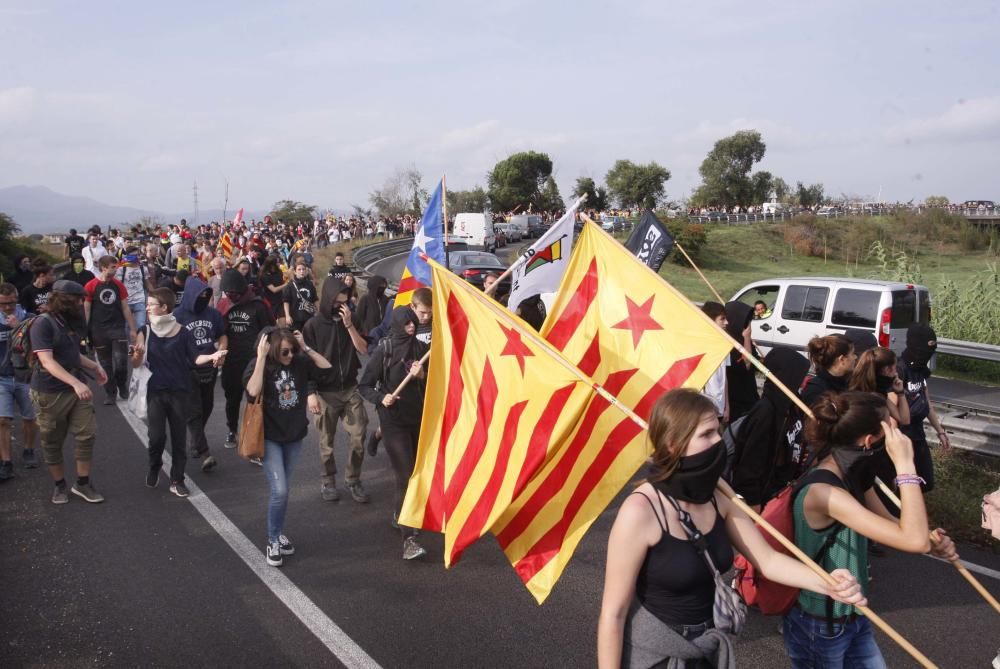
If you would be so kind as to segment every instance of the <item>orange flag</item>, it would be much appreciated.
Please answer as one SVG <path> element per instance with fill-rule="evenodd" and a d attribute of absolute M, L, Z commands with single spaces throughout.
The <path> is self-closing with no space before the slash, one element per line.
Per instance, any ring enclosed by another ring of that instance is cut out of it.
<path fill-rule="evenodd" d="M 583 229 L 541 334 L 571 362 L 644 420 L 648 420 L 653 404 L 666 391 L 679 386 L 701 388 L 730 352 L 732 344 L 702 312 L 606 233 L 590 222 Z M 516 571 L 539 602 L 545 600 L 590 525 L 634 475 L 652 451 L 644 430 L 600 395 L 589 404 L 572 438 L 555 444 L 542 467 L 494 525 L 494 533 Z"/>
<path fill-rule="evenodd" d="M 445 532 L 445 565 L 455 562 L 465 548 L 487 532 L 509 503 L 524 489 L 531 475 L 541 467 L 553 445 L 569 439 L 583 410 L 595 393 L 589 382 L 521 320 L 433 260 L 431 265 L 434 316 L 429 370 L 416 465 L 408 487 L 399 522 L 405 525 Z"/>

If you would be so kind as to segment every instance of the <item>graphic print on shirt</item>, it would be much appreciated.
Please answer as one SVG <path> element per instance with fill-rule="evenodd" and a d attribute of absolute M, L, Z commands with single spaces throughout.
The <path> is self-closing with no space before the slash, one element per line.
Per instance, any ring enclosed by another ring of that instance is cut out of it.
<path fill-rule="evenodd" d="M 294 408 L 298 403 L 298 395 L 294 377 L 290 370 L 280 370 L 275 380 L 275 386 L 278 396 L 278 409 L 287 410 Z"/>
<path fill-rule="evenodd" d="M 114 304 L 118 297 L 116 289 L 112 286 L 108 287 L 102 287 L 98 293 L 98 300 L 103 304 L 109 306 Z"/>
<path fill-rule="evenodd" d="M 138 267 L 126 267 L 121 269 L 118 275 L 120 280 L 126 286 L 129 304 L 141 304 L 145 302 L 145 296 L 143 278 L 144 280 L 144 272 L 142 268 Z"/>
<path fill-rule="evenodd" d="M 227 318 L 232 334 L 243 334 L 249 331 L 251 315 L 248 311 L 242 309 L 238 309 L 234 307 L 229 310 L 227 314 Z"/>
<path fill-rule="evenodd" d="M 202 319 L 191 321 L 185 326 L 193 335 L 197 347 L 201 347 L 215 342 L 214 330 L 211 320 Z"/>

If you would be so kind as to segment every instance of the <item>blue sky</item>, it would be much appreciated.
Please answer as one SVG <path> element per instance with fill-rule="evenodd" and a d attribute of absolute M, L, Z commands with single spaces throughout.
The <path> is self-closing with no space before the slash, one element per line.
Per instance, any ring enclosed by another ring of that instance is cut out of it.
<path fill-rule="evenodd" d="M 417 166 L 428 185 L 445 173 L 451 189 L 485 185 L 485 172 L 511 152 L 533 148 L 550 154 L 564 196 L 580 175 L 601 179 L 617 158 L 657 162 L 671 170 L 668 197 L 681 199 L 699 184 L 698 165 L 716 140 L 743 128 L 758 128 L 769 148 L 761 167 L 789 181 L 822 182 L 828 192 L 906 201 L 931 195 L 1000 200 L 1000 17 L 997 2 L 694 2 L 407 2 L 161 3 L 0 0 L 0 186 L 35 184 L 116 204 L 174 212 L 191 207 L 191 183 L 198 179 L 201 208 L 221 207 L 226 178 L 230 184 L 230 206 L 262 209 L 285 197 L 339 210 L 360 203 L 398 167 Z"/>

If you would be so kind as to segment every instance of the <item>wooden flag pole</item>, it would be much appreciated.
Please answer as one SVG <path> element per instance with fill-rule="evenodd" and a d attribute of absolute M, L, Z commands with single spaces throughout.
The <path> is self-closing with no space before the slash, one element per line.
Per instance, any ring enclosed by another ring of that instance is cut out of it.
<path fill-rule="evenodd" d="M 724 480 L 720 479 L 716 487 L 731 500 L 739 508 L 776 539 L 791 553 L 830 585 L 836 585 L 837 581 L 819 565 L 797 547 L 793 542 L 778 531 L 767 521 L 750 507 L 745 502 Z M 924 667 L 936 667 L 932 662 L 868 607 L 855 605 L 856 609 L 862 613 L 905 650 Z"/>
<path fill-rule="evenodd" d="M 725 305 L 726 302 L 707 279 L 700 269 L 694 262 L 680 243 L 675 240 L 674 244 L 687 260 L 692 267 L 715 295 L 720 304 Z"/>
<path fill-rule="evenodd" d="M 1000 603 L 985 588 L 977 578 L 959 561 L 949 561 L 958 571 L 986 601 L 998 613 L 1000 613 Z M 876 477 L 875 481 L 885 495 L 897 508 L 901 508 L 901 502 L 899 498 L 880 478 Z M 938 543 L 941 537 L 933 530 L 930 535 L 932 543 Z"/>
<path fill-rule="evenodd" d="M 415 375 L 410 371 L 391 394 L 393 400 L 397 399 L 404 388 Z M 419 361 L 422 366 L 429 360 L 430 353 L 429 349 Z"/>
<path fill-rule="evenodd" d="M 442 219 L 445 259 L 445 264 L 446 268 L 450 269 L 449 242 L 448 230 L 447 201 L 446 177 L 444 174 L 441 181 L 442 191 Z"/>

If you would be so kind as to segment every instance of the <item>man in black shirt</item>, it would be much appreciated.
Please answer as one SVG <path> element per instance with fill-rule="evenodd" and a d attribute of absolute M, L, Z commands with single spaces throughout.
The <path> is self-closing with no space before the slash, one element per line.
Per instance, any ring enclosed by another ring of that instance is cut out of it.
<path fill-rule="evenodd" d="M 38 258 L 32 263 L 33 281 L 20 292 L 20 304 L 27 312 L 35 314 L 45 313 L 54 280 L 54 270 L 44 259 Z"/>
<path fill-rule="evenodd" d="M 135 342 L 136 333 L 135 322 L 127 301 L 128 295 L 126 287 L 114 276 L 119 261 L 107 254 L 98 260 L 99 276 L 87 284 L 84 288 L 86 299 L 84 306 L 91 344 L 96 352 L 98 359 L 110 378 L 105 385 L 106 395 L 104 405 L 114 405 L 116 392 L 125 400 L 128 396 L 128 359 L 127 346 Z"/>
<path fill-rule="evenodd" d="M 78 235 L 76 229 L 70 229 L 69 234 L 65 240 L 64 259 L 69 259 L 78 254 L 81 254 L 86 241 L 82 236 Z"/>
<path fill-rule="evenodd" d="M 92 451 L 96 436 L 96 423 L 91 390 L 81 377 L 84 371 L 94 373 L 99 383 L 106 383 L 108 379 L 101 365 L 80 354 L 80 328 L 83 318 L 81 303 L 84 296 L 84 289 L 72 281 L 61 280 L 54 284 L 46 315 L 33 322 L 30 332 L 32 350 L 39 364 L 33 371 L 30 384 L 33 402 L 38 410 L 37 418 L 44 459 L 55 484 L 51 500 L 55 505 L 69 502 L 63 468 L 63 442 L 68 431 L 74 436 L 77 480 L 70 491 L 88 502 L 97 504 L 105 499 L 96 491 L 90 481 Z"/>
<path fill-rule="evenodd" d="M 71 269 L 61 278 L 79 283 L 82 286 L 86 286 L 89 282 L 95 278 L 94 274 L 85 268 L 85 262 L 81 254 L 77 253 L 71 257 Z"/>
<path fill-rule="evenodd" d="M 236 435 L 241 403 L 244 391 L 243 372 L 256 355 L 257 336 L 263 328 L 274 324 L 269 307 L 251 290 L 242 273 L 230 268 L 222 276 L 220 287 L 224 294 L 217 307 L 222 314 L 225 324 L 226 347 L 228 351 L 222 368 L 221 383 L 226 399 L 226 419 L 228 430 L 225 448 L 236 448 Z"/>

